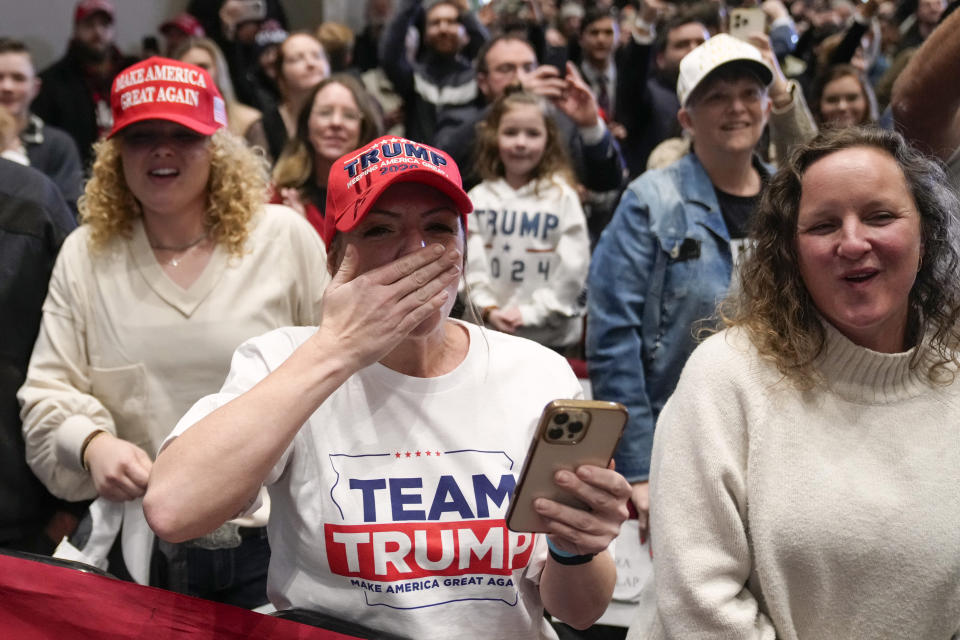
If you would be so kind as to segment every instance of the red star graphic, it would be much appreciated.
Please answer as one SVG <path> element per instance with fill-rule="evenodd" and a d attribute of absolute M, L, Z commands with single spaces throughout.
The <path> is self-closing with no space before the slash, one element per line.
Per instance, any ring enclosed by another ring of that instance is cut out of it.
<path fill-rule="evenodd" d="M 438 451 L 436 451 L 435 454 L 436 456 L 440 456 L 442 454 Z"/>
<path fill-rule="evenodd" d="M 421 451 L 416 451 L 416 456 L 419 457 L 421 456 Z"/>
<path fill-rule="evenodd" d="M 430 456 L 431 454 L 431 450 L 430 452 L 429 450 L 425 452 L 427 456 Z"/>
<path fill-rule="evenodd" d="M 407 458 L 411 457 L 412 453 L 408 451 L 405 455 Z"/>
<path fill-rule="evenodd" d="M 401 453 L 399 452 L 398 451 L 395 455 L 396 458 L 400 458 L 401 457 Z"/>

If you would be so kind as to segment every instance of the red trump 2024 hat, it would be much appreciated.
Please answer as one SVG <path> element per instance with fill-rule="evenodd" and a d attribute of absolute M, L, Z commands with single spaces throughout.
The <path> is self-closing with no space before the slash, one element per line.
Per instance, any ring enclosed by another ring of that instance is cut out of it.
<path fill-rule="evenodd" d="M 323 235 L 328 250 L 337 232 L 349 232 L 360 223 L 383 192 L 392 185 L 404 182 L 419 183 L 433 187 L 448 196 L 461 216 L 464 232 L 467 227 L 467 216 L 474 208 L 463 187 L 459 169 L 451 157 L 439 149 L 403 138 L 391 136 L 383 136 L 357 150 L 349 152 L 334 162 L 329 174 Z"/>
<path fill-rule="evenodd" d="M 203 135 L 210 135 L 227 124 L 226 104 L 208 72 L 197 66 L 174 60 L 155 56 L 127 68 L 114 79 L 111 92 L 111 105 L 114 122 L 109 138 L 124 128 L 139 121 L 158 119 L 172 121 Z"/>

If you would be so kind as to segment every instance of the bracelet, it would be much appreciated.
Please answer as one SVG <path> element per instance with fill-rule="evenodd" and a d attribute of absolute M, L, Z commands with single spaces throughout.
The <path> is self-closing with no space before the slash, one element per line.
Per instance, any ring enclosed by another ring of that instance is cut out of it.
<path fill-rule="evenodd" d="M 557 563 L 568 566 L 584 564 L 589 562 L 598 554 L 594 553 L 581 555 L 565 551 L 554 545 L 551 539 L 547 535 L 546 539 L 550 555 Z"/>
<path fill-rule="evenodd" d="M 84 471 L 89 471 L 85 458 L 85 453 L 90 443 L 97 437 L 108 432 L 102 429 L 97 429 L 89 434 L 82 443 L 80 451 L 80 456 L 81 466 Z"/>
<path fill-rule="evenodd" d="M 498 309 L 499 307 L 495 305 L 491 305 L 484 308 L 481 312 L 481 322 L 487 322 L 489 318 L 490 313 L 494 310 Z"/>

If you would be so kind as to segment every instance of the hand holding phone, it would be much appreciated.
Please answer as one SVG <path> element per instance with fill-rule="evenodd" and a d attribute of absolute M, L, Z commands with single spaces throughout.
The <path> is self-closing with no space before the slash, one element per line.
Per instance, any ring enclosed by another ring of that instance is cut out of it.
<path fill-rule="evenodd" d="M 243 22 L 263 20 L 266 17 L 267 9 L 265 0 L 226 0 L 222 6 L 219 13 L 221 20 L 226 28 L 231 31 Z"/>
<path fill-rule="evenodd" d="M 729 33 L 733 36 L 745 41 L 747 41 L 750 35 L 756 33 L 765 33 L 766 27 L 766 15 L 762 8 L 738 8 L 731 10 L 729 20 Z"/>
<path fill-rule="evenodd" d="M 262 21 L 266 16 L 267 9 L 265 0 L 244 0 L 243 7 L 239 22 L 250 21 Z"/>
<path fill-rule="evenodd" d="M 516 488 L 510 502 L 506 520 L 508 527 L 514 531 L 556 533 L 570 529 L 570 520 L 582 521 L 582 511 L 589 511 L 600 519 L 617 520 L 616 529 L 626 516 L 626 501 L 632 490 L 624 478 L 607 468 L 628 417 L 626 409 L 618 403 L 577 400 L 556 400 L 545 407 L 531 444 Z M 608 510 L 609 504 L 619 504 L 611 511 L 623 513 L 599 513 Z M 546 514 L 537 507 L 548 506 Z M 606 507 L 597 506 L 602 502 Z"/>

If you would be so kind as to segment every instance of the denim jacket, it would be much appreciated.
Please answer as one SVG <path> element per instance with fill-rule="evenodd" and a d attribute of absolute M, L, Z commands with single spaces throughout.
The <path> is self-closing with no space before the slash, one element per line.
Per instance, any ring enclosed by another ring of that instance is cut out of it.
<path fill-rule="evenodd" d="M 629 409 L 629 421 L 615 456 L 617 470 L 633 483 L 648 479 L 655 421 L 675 387 L 686 360 L 696 345 L 695 333 L 702 325 L 699 321 L 713 316 L 731 281 L 732 261 L 729 236 L 712 183 L 695 154 L 690 153 L 669 167 L 646 172 L 632 182 L 623 195 L 612 220 L 603 233 L 593 255 L 588 283 L 588 320 L 586 346 L 590 379 L 595 399 L 620 402 Z"/>

